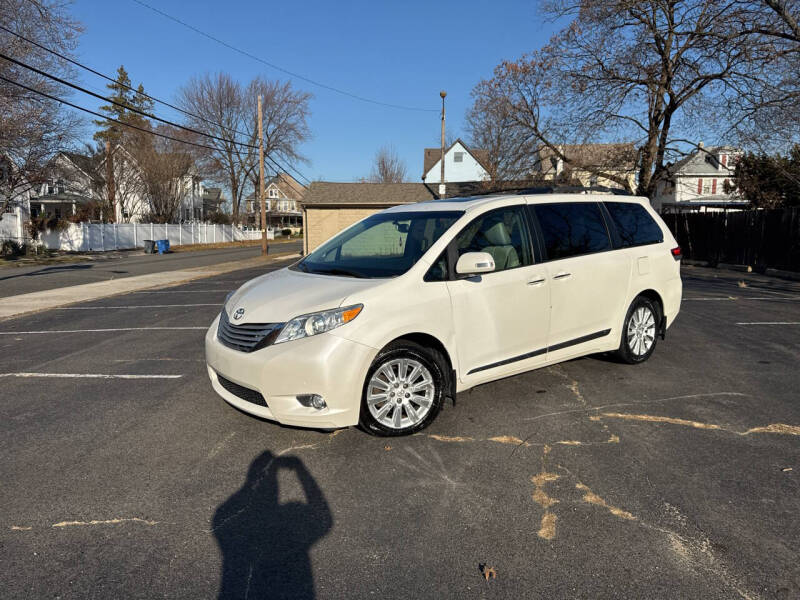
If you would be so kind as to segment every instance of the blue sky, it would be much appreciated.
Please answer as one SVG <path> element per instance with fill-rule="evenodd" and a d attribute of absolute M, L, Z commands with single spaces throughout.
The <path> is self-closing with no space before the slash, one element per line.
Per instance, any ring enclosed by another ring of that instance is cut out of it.
<path fill-rule="evenodd" d="M 439 89 L 447 90 L 447 134 L 466 137 L 463 118 L 470 104 L 470 89 L 503 59 L 512 59 L 545 43 L 553 31 L 553 24 L 544 22 L 534 3 L 499 0 L 492 2 L 391 2 L 369 1 L 345 2 L 243 2 L 148 0 L 152 5 L 216 37 L 293 72 L 347 91 L 388 103 L 439 109 Z M 110 75 L 123 63 L 135 84 L 142 82 L 148 94 L 173 102 L 178 88 L 194 74 L 224 70 L 245 83 L 258 73 L 273 79 L 288 79 L 285 75 L 213 42 L 129 0 L 73 0 L 72 13 L 85 27 L 77 53 L 81 62 Z M 349 181 L 368 174 L 377 148 L 392 143 L 407 166 L 410 180 L 418 181 L 422 171 L 422 148 L 438 145 L 439 112 L 405 111 L 364 103 L 294 79 L 293 85 L 312 93 L 310 126 L 313 138 L 300 149 L 310 162 L 298 167 L 310 180 Z M 95 91 L 103 89 L 103 82 L 85 73 L 82 82 Z M 73 97 L 89 108 L 100 103 L 79 94 Z M 178 115 L 162 105 L 156 114 L 176 120 Z"/>

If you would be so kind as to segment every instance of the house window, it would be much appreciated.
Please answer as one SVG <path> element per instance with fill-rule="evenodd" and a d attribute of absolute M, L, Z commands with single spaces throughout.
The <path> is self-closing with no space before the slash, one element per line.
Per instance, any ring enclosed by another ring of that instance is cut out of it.
<path fill-rule="evenodd" d="M 712 191 L 713 187 L 712 182 L 714 180 L 708 179 L 703 179 L 702 182 L 702 192 L 700 192 L 704 195 L 709 195 L 713 193 Z"/>
<path fill-rule="evenodd" d="M 454 152 L 454 162 L 459 163 L 463 162 L 464 154 L 464 152 Z"/>
<path fill-rule="evenodd" d="M 65 192 L 65 185 L 63 181 L 59 179 L 56 183 L 56 193 L 60 194 L 64 194 Z"/>
<path fill-rule="evenodd" d="M 48 195 L 56 194 L 55 193 L 55 182 L 51 180 L 47 182 L 46 193 Z"/>
<path fill-rule="evenodd" d="M 277 198 L 278 196 L 278 192 L 276 189 L 272 188 L 271 187 L 268 191 L 268 197 L 271 198 Z"/>

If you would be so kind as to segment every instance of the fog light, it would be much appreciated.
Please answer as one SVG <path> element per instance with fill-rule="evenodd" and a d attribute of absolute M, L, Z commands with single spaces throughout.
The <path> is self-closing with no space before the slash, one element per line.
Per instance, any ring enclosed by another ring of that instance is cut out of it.
<path fill-rule="evenodd" d="M 304 406 L 314 408 L 319 410 L 325 408 L 327 406 L 325 401 L 321 395 L 315 394 L 304 394 L 296 396 L 299 403 Z"/>

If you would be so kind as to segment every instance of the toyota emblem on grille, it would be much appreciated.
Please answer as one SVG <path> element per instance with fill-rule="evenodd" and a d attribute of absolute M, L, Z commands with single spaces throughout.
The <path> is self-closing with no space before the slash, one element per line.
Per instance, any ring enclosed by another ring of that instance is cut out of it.
<path fill-rule="evenodd" d="M 234 312 L 233 317 L 234 320 L 238 320 L 242 318 L 245 312 L 245 308 L 239 308 Z"/>

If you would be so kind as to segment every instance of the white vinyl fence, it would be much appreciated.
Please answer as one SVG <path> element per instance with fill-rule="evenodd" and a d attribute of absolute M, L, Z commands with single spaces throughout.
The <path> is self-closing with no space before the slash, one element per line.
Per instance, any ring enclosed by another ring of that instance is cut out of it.
<path fill-rule="evenodd" d="M 79 223 L 69 225 L 66 229 L 59 231 L 48 231 L 40 235 L 40 240 L 45 247 L 52 250 L 75 251 L 104 251 L 144 247 L 144 240 L 153 240 L 168 239 L 171 246 L 191 244 L 209 244 L 236 241 L 261 239 L 261 231 L 243 231 L 232 225 L 191 224 L 97 224 Z M 268 239 L 274 239 L 274 233 L 268 230 Z M 0 240 L 4 233 L 0 230 Z"/>

